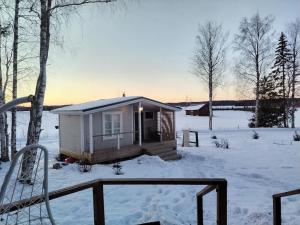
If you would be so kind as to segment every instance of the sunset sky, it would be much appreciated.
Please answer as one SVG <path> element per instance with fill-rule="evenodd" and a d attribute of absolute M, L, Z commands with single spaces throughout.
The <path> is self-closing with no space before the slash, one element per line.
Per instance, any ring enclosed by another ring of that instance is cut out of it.
<path fill-rule="evenodd" d="M 198 24 L 204 23 L 209 20 L 214 20 L 222 23 L 225 31 L 229 31 L 226 78 L 225 86 L 217 92 L 216 99 L 235 99 L 239 98 L 235 90 L 235 81 L 232 70 L 234 60 L 231 48 L 232 39 L 238 28 L 241 18 L 245 16 L 249 17 L 258 12 L 263 16 L 273 14 L 275 18 L 274 27 L 278 33 L 285 29 L 285 25 L 296 18 L 299 14 L 300 6 L 300 0 L 247 0 L 142 0 L 136 1 L 132 0 L 124 1 L 126 6 L 119 2 L 113 7 L 108 4 L 104 4 L 97 7 L 86 7 L 79 11 L 79 15 L 72 17 L 66 26 L 62 26 L 60 36 L 64 38 L 63 48 L 52 45 L 50 52 L 48 71 L 48 83 L 45 104 L 65 104 L 78 103 L 97 99 L 121 96 L 123 91 L 128 95 L 139 95 L 167 102 L 185 101 L 186 99 L 194 101 L 201 100 L 207 100 L 207 91 L 198 78 L 191 74 L 191 59 L 195 45 L 195 39 Z"/>

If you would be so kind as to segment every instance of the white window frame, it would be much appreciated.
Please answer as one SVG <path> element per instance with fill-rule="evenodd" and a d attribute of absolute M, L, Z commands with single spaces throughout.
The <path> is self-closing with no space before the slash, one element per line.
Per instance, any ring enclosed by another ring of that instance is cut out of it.
<path fill-rule="evenodd" d="M 113 121 L 113 115 L 120 115 L 120 133 L 124 132 L 123 131 L 123 119 L 122 112 L 120 111 L 106 111 L 108 112 L 103 112 L 102 115 L 102 129 L 103 133 L 104 137 L 103 135 L 103 140 L 117 139 L 117 135 L 110 135 L 112 136 L 105 135 L 105 116 L 107 115 L 111 115 L 112 117 L 112 133 L 114 133 L 113 126 L 114 122 Z M 124 137 L 122 136 L 124 135 L 120 134 L 120 138 Z"/>

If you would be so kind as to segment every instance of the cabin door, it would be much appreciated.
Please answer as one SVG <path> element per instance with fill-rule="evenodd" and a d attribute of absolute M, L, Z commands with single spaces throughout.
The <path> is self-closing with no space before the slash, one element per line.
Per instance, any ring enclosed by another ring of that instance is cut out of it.
<path fill-rule="evenodd" d="M 139 141 L 139 125 L 138 114 L 139 116 L 138 112 L 136 112 L 135 111 L 134 116 L 135 114 L 134 119 L 135 117 L 134 122 L 134 127 L 135 129 L 134 128 L 135 134 L 135 143 L 138 143 Z M 142 116 L 141 122 L 142 136 L 142 140 L 144 140 L 144 114 L 145 113 L 141 112 L 141 118 Z"/>

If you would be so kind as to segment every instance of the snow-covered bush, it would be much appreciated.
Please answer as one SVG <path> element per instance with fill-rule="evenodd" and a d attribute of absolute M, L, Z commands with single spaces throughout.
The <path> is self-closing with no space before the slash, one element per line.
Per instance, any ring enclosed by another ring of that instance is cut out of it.
<path fill-rule="evenodd" d="M 300 141 L 300 134 L 297 133 L 299 132 L 295 131 L 295 134 L 293 136 L 293 140 L 296 141 Z"/>
<path fill-rule="evenodd" d="M 252 138 L 255 139 L 259 139 L 259 134 L 255 131 L 253 131 L 253 133 Z"/>
<path fill-rule="evenodd" d="M 218 141 L 217 140 L 213 142 L 217 148 L 229 149 L 229 143 L 227 139 L 220 139 L 222 140 Z"/>
<path fill-rule="evenodd" d="M 122 166 L 120 162 L 118 162 L 113 165 L 114 174 L 117 175 L 123 175 L 124 173 L 122 171 Z"/>
<path fill-rule="evenodd" d="M 217 139 L 217 136 L 216 135 L 212 135 L 211 138 L 212 139 Z"/>

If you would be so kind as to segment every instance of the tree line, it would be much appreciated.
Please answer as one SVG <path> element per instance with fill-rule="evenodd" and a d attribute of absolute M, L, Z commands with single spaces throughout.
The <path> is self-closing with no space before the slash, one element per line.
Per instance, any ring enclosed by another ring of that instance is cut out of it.
<path fill-rule="evenodd" d="M 281 32 L 276 43 L 276 33 L 273 28 L 274 18 L 273 16 L 262 17 L 257 13 L 249 18 L 242 18 L 238 30 L 234 36 L 232 43 L 228 44 L 228 32 L 224 32 L 222 25 L 214 21 L 209 21 L 204 24 L 200 24 L 196 38 L 196 46 L 192 59 L 192 73 L 201 79 L 208 88 L 209 96 L 209 129 L 212 129 L 212 120 L 213 116 L 212 107 L 213 98 L 215 94 L 215 90 L 222 84 L 225 68 L 226 52 L 230 46 L 238 57 L 234 62 L 234 72 L 236 76 L 238 88 L 245 92 L 250 91 L 255 99 L 255 112 L 249 123 L 249 127 L 295 127 L 295 110 L 296 112 L 295 100 L 299 86 L 299 56 L 300 44 L 299 40 L 300 34 L 300 18 L 287 24 L 286 30 Z"/>

